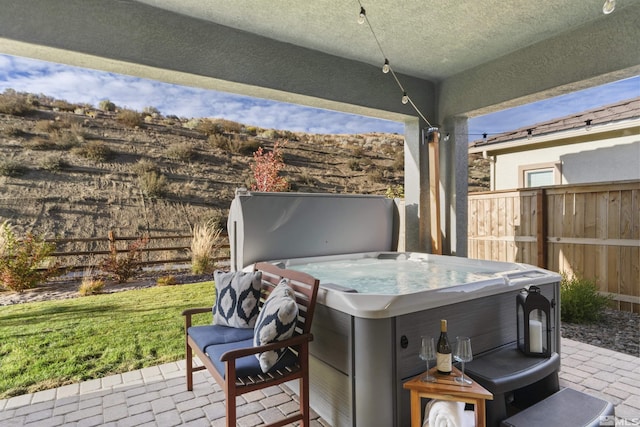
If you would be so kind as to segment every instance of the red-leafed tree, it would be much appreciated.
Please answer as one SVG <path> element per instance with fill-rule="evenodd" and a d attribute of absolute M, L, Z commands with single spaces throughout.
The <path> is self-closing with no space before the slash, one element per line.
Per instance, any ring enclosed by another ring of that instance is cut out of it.
<path fill-rule="evenodd" d="M 261 146 L 254 154 L 254 162 L 251 166 L 254 176 L 254 183 L 250 189 L 254 191 L 271 192 L 276 192 L 287 191 L 289 188 L 289 184 L 285 178 L 279 175 L 280 171 L 286 167 L 283 160 L 282 149 L 280 146 L 280 141 L 274 142 L 273 150 L 265 152 Z"/>

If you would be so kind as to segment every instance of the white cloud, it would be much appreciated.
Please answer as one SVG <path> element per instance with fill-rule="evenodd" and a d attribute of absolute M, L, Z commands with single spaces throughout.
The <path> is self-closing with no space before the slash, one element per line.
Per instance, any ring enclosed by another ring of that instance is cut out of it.
<path fill-rule="evenodd" d="M 76 103 L 87 103 L 97 106 L 101 100 L 108 99 L 117 105 L 141 111 L 144 107 L 153 106 L 166 115 L 175 115 L 181 117 L 218 117 L 260 127 L 320 133 L 362 133 L 374 131 L 404 133 L 404 127 L 401 123 L 319 109 L 214 91 L 174 85 L 156 81 L 0 54 L 0 92 L 9 87 L 19 91 L 44 94 Z M 569 94 L 555 98 L 475 118 L 469 120 L 470 141 L 477 139 L 483 133 L 495 134 L 575 113 L 624 99 L 640 96 L 640 76 L 616 83 Z"/>
<path fill-rule="evenodd" d="M 75 103 L 86 103 L 97 106 L 101 100 L 108 99 L 119 106 L 141 111 L 144 107 L 153 106 L 166 115 L 175 115 L 181 117 L 218 117 L 260 127 L 299 131 L 330 133 L 361 133 L 374 131 L 403 132 L 403 124 L 399 123 L 266 100 L 207 90 L 203 90 L 133 77 L 0 54 L 0 93 L 8 88 L 23 92 L 43 94 Z"/>

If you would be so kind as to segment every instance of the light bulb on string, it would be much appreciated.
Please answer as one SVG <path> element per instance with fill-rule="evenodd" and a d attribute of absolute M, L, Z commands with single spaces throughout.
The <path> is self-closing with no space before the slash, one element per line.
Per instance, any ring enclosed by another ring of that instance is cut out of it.
<path fill-rule="evenodd" d="M 384 64 L 382 68 L 383 73 L 389 73 L 390 69 L 390 67 L 389 60 L 385 58 L 385 60 Z"/>
<path fill-rule="evenodd" d="M 590 131 L 592 127 L 592 121 L 593 120 L 589 119 L 585 121 L 586 127 L 585 125 L 585 130 L 588 131 Z"/>
<path fill-rule="evenodd" d="M 483 143 L 487 143 L 487 133 L 483 133 Z"/>
<path fill-rule="evenodd" d="M 384 74 L 391 73 L 399 87 L 403 91 L 402 102 L 404 104 L 410 104 L 419 116 L 430 126 L 429 120 L 424 115 L 408 96 L 394 71 L 390 66 L 389 61 L 375 32 L 373 27 L 368 19 L 366 12 L 359 0 L 360 6 L 360 12 L 358 16 L 357 23 L 362 24 L 367 23 L 367 26 L 371 33 L 385 62 L 382 68 Z"/>
<path fill-rule="evenodd" d="M 366 13 L 365 9 L 361 6 L 360 12 L 357 20 L 358 24 L 364 24 L 364 23 L 366 19 Z"/>
<path fill-rule="evenodd" d="M 532 138 L 532 134 L 533 130 L 531 129 L 527 129 L 527 139 L 531 139 Z"/>
<path fill-rule="evenodd" d="M 608 14 L 612 13 L 615 9 L 616 5 L 616 1 L 614 0 L 606 0 L 603 5 L 602 10 L 604 14 Z"/>

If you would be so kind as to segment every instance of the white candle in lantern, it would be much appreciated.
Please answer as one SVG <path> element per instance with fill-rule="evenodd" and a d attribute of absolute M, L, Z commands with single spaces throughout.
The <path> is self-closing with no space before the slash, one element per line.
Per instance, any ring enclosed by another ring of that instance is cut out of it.
<path fill-rule="evenodd" d="M 542 322 L 537 320 L 529 320 L 529 350 L 534 353 L 543 353 L 542 326 Z"/>

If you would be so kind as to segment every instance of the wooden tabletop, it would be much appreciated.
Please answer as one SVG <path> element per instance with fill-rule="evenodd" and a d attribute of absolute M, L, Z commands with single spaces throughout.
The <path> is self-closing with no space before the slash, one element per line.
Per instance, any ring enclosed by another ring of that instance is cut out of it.
<path fill-rule="evenodd" d="M 461 372 L 454 366 L 451 375 L 443 375 L 438 373 L 435 367 L 429 371 L 432 375 L 436 377 L 436 382 L 425 382 L 420 379 L 425 375 L 423 373 L 408 381 L 403 386 L 405 389 L 429 393 L 438 393 L 449 394 L 455 396 L 466 396 L 477 399 L 492 400 L 494 396 L 479 384 L 473 380 L 471 385 L 461 385 L 454 381 L 455 377 L 461 376 Z"/>

